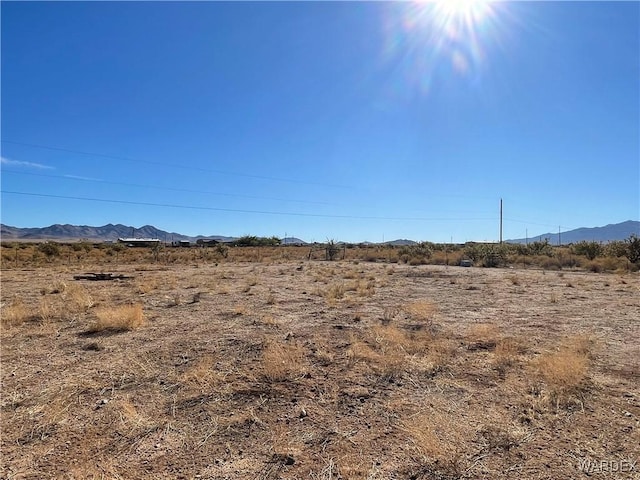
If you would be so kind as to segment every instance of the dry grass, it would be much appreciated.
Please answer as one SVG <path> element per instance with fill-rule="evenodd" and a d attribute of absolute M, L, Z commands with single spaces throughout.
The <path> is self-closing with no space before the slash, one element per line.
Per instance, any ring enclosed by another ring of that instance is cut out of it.
<path fill-rule="evenodd" d="M 520 357 L 525 351 L 525 349 L 521 341 L 512 337 L 506 337 L 498 339 L 494 352 L 494 365 L 499 371 L 504 372 L 507 367 L 510 367 L 515 365 Z"/>
<path fill-rule="evenodd" d="M 580 403 L 581 394 L 585 386 L 590 362 L 589 358 L 591 341 L 588 337 L 578 336 L 577 337 L 565 340 L 557 350 L 543 354 L 532 362 L 532 366 L 538 379 L 542 382 L 542 386 L 536 389 L 557 408 L 562 405 L 569 405 L 576 402 Z"/>
<path fill-rule="evenodd" d="M 94 299 L 85 287 L 79 284 L 69 284 L 62 293 L 65 303 L 65 308 L 67 312 L 73 314 L 85 312 L 95 305 Z"/>
<path fill-rule="evenodd" d="M 588 452 L 596 458 L 633 458 L 640 456 L 636 425 L 640 392 L 637 380 L 638 339 L 636 275 L 631 273 L 624 284 L 612 275 L 566 272 L 564 278 L 532 270 L 472 269 L 380 264 L 382 252 L 370 248 L 373 263 L 347 261 L 293 261 L 272 265 L 234 262 L 242 253 L 230 249 L 229 257 L 218 266 L 190 253 L 191 266 L 143 265 L 115 271 L 135 278 L 113 282 L 73 282 L 73 267 L 2 271 L 2 324 L 16 299 L 23 299 L 23 320 L 2 331 L 2 460 L 1 478 L 332 478 L 403 478 L 451 480 L 455 478 L 582 478 L 571 459 Z M 116 305 L 138 306 L 140 315 L 153 320 L 148 328 L 113 336 L 113 317 L 126 318 Z M 343 297 L 328 308 L 327 289 L 344 284 Z M 75 286 L 92 300 L 68 309 Z M 167 301 L 173 293 L 181 293 L 181 306 L 167 309 Z M 138 284 L 158 280 L 157 287 L 141 295 Z M 106 323 L 92 335 L 86 329 L 101 316 Z M 555 304 L 547 301 L 560 285 L 562 300 Z M 256 278 L 261 281 L 247 295 L 241 290 Z M 259 257 L 274 261 L 283 249 Z M 514 287 L 509 277 L 517 274 L 523 287 Z M 467 285 L 478 285 L 479 291 L 466 291 Z M 575 288 L 562 287 L 569 280 Z"/>
<path fill-rule="evenodd" d="M 277 382 L 291 380 L 304 375 L 307 371 L 307 365 L 305 360 L 304 351 L 302 347 L 296 344 L 292 344 L 275 341 L 268 341 L 265 346 L 262 357 L 262 372 L 265 378 L 270 381 Z"/>
<path fill-rule="evenodd" d="M 437 307 L 434 303 L 427 301 L 419 301 L 410 303 L 403 308 L 412 320 L 424 323 L 428 323 L 432 321 L 437 311 Z"/>
<path fill-rule="evenodd" d="M 130 331 L 139 328 L 145 324 L 145 319 L 141 303 L 140 304 L 124 305 L 112 307 L 104 307 L 96 310 L 95 314 L 97 318 L 96 322 L 86 331 L 89 333 L 95 333 L 104 331 L 119 332 Z"/>
<path fill-rule="evenodd" d="M 1 312 L 2 324 L 8 326 L 15 326 L 20 325 L 31 317 L 31 313 L 21 298 L 14 298 L 9 305 L 3 306 Z"/>
<path fill-rule="evenodd" d="M 404 421 L 402 427 L 409 435 L 420 458 L 419 463 L 435 474 L 433 478 L 458 478 L 468 466 L 469 459 L 467 454 L 470 440 L 474 437 L 475 432 L 460 416 L 460 409 L 447 406 L 436 405 L 414 415 Z"/>
<path fill-rule="evenodd" d="M 224 382 L 225 374 L 217 370 L 216 365 L 217 359 L 212 355 L 206 355 L 196 360 L 180 377 L 180 380 L 187 385 L 194 387 L 203 392 L 218 388 Z"/>

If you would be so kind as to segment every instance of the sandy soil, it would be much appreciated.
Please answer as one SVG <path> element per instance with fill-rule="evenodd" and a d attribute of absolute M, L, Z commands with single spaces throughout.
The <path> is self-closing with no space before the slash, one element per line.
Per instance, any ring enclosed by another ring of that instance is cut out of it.
<path fill-rule="evenodd" d="M 342 262 L 313 261 L 176 266 L 127 266 L 109 271 L 133 278 L 106 282 L 73 281 L 75 271 L 66 267 L 2 271 L 1 377 L 2 381 L 2 478 L 64 478 L 439 479 L 472 478 L 503 479 L 640 478 L 640 291 L 638 274 L 604 274 Z M 92 328 L 104 310 L 140 302 L 147 323 L 128 331 Z"/>

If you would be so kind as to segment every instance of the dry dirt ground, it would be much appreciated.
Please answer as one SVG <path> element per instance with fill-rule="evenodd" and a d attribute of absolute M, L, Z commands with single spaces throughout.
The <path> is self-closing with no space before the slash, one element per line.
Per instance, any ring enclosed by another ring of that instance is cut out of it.
<path fill-rule="evenodd" d="M 505 479 L 640 478 L 640 294 L 638 274 L 605 274 L 343 262 L 310 261 L 274 263 L 231 263 L 179 266 L 125 266 L 109 271 L 133 278 L 106 282 L 72 280 L 75 270 L 65 267 L 2 271 L 1 381 L 2 451 L 0 474 L 5 479 L 86 478 L 281 479 Z M 131 313 L 126 305 L 141 305 L 143 318 Z"/>

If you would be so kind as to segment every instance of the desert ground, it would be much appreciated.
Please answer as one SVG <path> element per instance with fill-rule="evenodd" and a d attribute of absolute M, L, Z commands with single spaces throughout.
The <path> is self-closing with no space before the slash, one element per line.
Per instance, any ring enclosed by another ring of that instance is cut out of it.
<path fill-rule="evenodd" d="M 514 268 L 470 268 L 376 262 L 288 259 L 195 262 L 179 265 L 145 264 L 100 266 L 101 270 L 128 277 L 109 281 L 74 280 L 73 275 L 91 270 L 91 266 L 58 265 L 2 269 L 1 393 L 2 451 L 0 477 L 7 479 L 129 479 L 152 478 L 205 479 L 535 479 L 640 478 L 640 286 L 638 273 L 601 273 Z"/>

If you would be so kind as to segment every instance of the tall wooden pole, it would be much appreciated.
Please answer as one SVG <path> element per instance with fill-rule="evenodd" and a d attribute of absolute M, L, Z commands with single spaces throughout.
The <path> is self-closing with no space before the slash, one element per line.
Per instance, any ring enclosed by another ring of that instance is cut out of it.
<path fill-rule="evenodd" d="M 500 202 L 500 244 L 504 243 L 503 242 L 503 201 L 501 197 Z"/>

